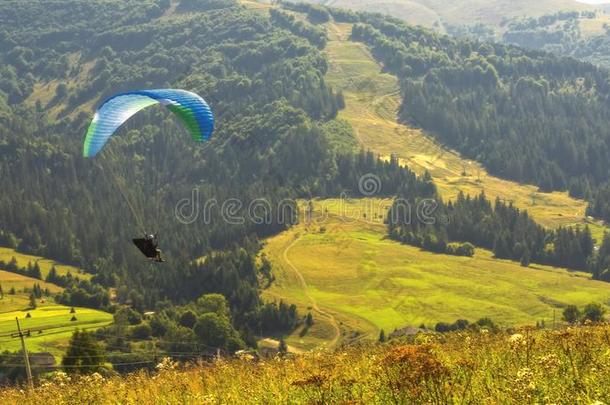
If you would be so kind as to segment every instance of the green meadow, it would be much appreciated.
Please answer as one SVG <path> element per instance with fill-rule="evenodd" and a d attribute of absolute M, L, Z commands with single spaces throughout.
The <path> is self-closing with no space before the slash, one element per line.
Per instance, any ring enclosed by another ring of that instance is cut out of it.
<path fill-rule="evenodd" d="M 43 297 L 37 300 L 37 309 L 31 309 L 29 298 L 30 291 L 35 283 L 39 284 L 43 290 L 47 289 L 53 294 L 61 292 L 62 288 L 50 283 L 24 276 L 0 270 L 0 284 L 4 293 L 0 300 L 0 352 L 5 350 L 14 351 L 22 350 L 20 340 L 9 336 L 17 330 L 15 318 L 19 318 L 22 329 L 30 331 L 30 335 L 26 338 L 28 350 L 32 352 L 48 351 L 57 356 L 62 355 L 69 339 L 76 328 L 85 329 L 95 329 L 110 324 L 113 318 L 111 314 L 96 310 L 85 308 L 75 308 L 75 313 L 71 313 L 71 307 L 55 304 L 53 297 Z M 14 288 L 15 294 L 8 293 Z M 76 319 L 72 320 L 73 315 Z"/>
<path fill-rule="evenodd" d="M 20 339 L 7 336 L 16 331 L 16 321 L 18 317 L 22 330 L 30 332 L 26 340 L 29 352 L 40 352 L 47 351 L 58 357 L 64 353 L 69 339 L 75 329 L 94 329 L 111 324 L 113 315 L 101 311 L 85 308 L 75 308 L 75 313 L 71 313 L 71 308 L 66 306 L 56 304 L 51 301 L 40 303 L 36 309 L 30 309 L 24 308 L 19 310 L 0 312 L 0 351 L 8 350 L 13 351 L 21 350 Z M 3 300 L 0 300 L 0 309 L 3 305 Z M 26 317 L 29 312 L 30 318 Z M 72 321 L 73 316 L 77 319 Z"/>
<path fill-rule="evenodd" d="M 355 213 L 360 203 L 362 213 L 372 206 L 383 206 L 388 201 L 362 199 L 343 203 L 337 200 L 314 201 L 315 215 L 311 223 L 302 223 L 283 233 L 268 240 L 263 251 L 273 264 L 276 280 L 264 294 L 270 300 L 282 298 L 299 304 L 302 313 L 312 311 L 316 323 L 308 335 L 300 336 L 299 330 L 287 341 L 296 347 L 307 348 L 335 339 L 333 324 L 339 325 L 340 341 L 352 341 L 364 337 L 375 338 L 381 328 L 388 332 L 407 325 L 433 327 L 436 322 L 452 322 L 460 318 L 472 321 L 488 316 L 502 326 L 530 325 L 542 320 L 548 325 L 560 322 L 562 309 L 569 304 L 584 305 L 591 302 L 610 304 L 610 284 L 591 280 L 588 274 L 535 264 L 525 268 L 515 262 L 495 259 L 489 251 L 478 248 L 473 258 L 434 254 L 387 239 L 383 219 L 369 220 Z"/>
<path fill-rule="evenodd" d="M 343 90 L 347 107 L 339 113 L 339 119 L 350 124 L 360 147 L 371 150 L 383 157 L 397 156 L 403 164 L 420 174 L 429 171 L 442 197 L 447 200 L 455 198 L 460 191 L 474 196 L 484 192 L 491 199 L 499 198 L 505 201 L 511 201 L 518 207 L 526 210 L 542 225 L 553 228 L 561 226 L 589 224 L 595 238 L 600 242 L 606 228 L 600 222 L 585 218 L 586 201 L 569 197 L 567 192 L 541 193 L 537 187 L 505 180 L 491 175 L 477 162 L 463 158 L 456 152 L 441 145 L 423 131 L 397 121 L 398 109 L 401 103 L 401 93 L 397 78 L 384 72 L 364 45 L 349 40 L 352 25 L 330 23 L 327 29 L 330 39 L 326 48 L 329 64 L 328 81 L 334 88 Z"/>
<path fill-rule="evenodd" d="M 459 318 L 474 320 L 487 316 L 504 326 L 560 322 L 562 308 L 569 304 L 583 305 L 593 301 L 610 305 L 610 284 L 591 280 L 589 275 L 546 266 L 533 265 L 526 269 L 514 262 L 495 259 L 491 252 L 479 249 L 473 259 L 434 254 L 388 240 L 383 220 L 391 201 L 386 199 L 332 200 L 316 201 L 314 219 L 268 240 L 263 252 L 273 263 L 276 280 L 264 294 L 268 300 L 284 299 L 298 304 L 302 313 L 312 312 L 319 321 L 306 333 L 299 329 L 287 340 L 291 345 L 305 349 L 376 337 L 380 328 L 388 332 L 405 325 L 433 327 L 436 322 L 452 322 Z M 429 134 L 398 121 L 398 110 L 402 98 L 397 78 L 384 72 L 364 45 L 350 40 L 351 24 L 331 23 L 327 24 L 329 41 L 325 50 L 330 64 L 326 79 L 334 88 L 343 90 L 347 107 L 338 114 L 337 125 L 350 125 L 355 142 L 354 149 L 369 149 L 383 157 L 397 156 L 400 162 L 420 174 L 429 171 L 444 200 L 454 199 L 460 191 L 473 196 L 483 192 L 491 199 L 500 198 L 528 211 L 540 223 L 550 228 L 588 224 L 598 242 L 606 229 L 604 225 L 585 217 L 586 202 L 569 197 L 565 192 L 542 193 L 534 186 L 521 184 L 491 176 L 479 163 L 464 158 L 435 141 Z"/>
<path fill-rule="evenodd" d="M 52 260 L 37 256 L 20 253 L 13 249 L 4 247 L 0 247 L 0 261 L 9 262 L 14 258 L 15 258 L 19 267 L 26 267 L 29 263 L 33 264 L 38 263 L 40 268 L 44 279 L 54 265 L 59 275 L 66 275 L 69 271 L 73 276 L 77 276 L 82 279 L 89 279 L 93 276 L 76 267 L 59 263 Z"/>

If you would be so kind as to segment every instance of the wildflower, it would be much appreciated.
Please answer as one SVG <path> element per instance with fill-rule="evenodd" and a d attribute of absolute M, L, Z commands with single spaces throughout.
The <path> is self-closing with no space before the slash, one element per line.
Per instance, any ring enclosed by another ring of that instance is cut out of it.
<path fill-rule="evenodd" d="M 529 368 L 525 367 L 517 371 L 517 378 L 521 380 L 524 379 L 528 379 L 532 377 L 533 375 L 533 374 Z"/>
<path fill-rule="evenodd" d="M 178 365 L 176 362 L 172 361 L 172 359 L 168 357 L 164 357 L 159 364 L 156 365 L 156 369 L 159 371 L 170 370 L 176 369 Z"/>
<path fill-rule="evenodd" d="M 524 336 L 521 334 L 517 333 L 512 335 L 508 338 L 510 344 L 513 349 L 516 349 L 522 346 L 526 345 L 526 340 Z"/>
<path fill-rule="evenodd" d="M 255 359 L 253 355 L 252 354 L 247 352 L 244 350 L 239 350 L 241 351 L 237 351 L 236 354 L 239 359 L 243 361 L 252 361 Z"/>
<path fill-rule="evenodd" d="M 522 340 L 524 340 L 524 338 L 522 334 L 517 333 L 512 335 L 509 338 L 509 342 L 512 343 L 521 343 Z"/>
<path fill-rule="evenodd" d="M 90 375 L 90 379 L 92 382 L 97 384 L 102 382 L 105 380 L 103 376 L 97 372 L 94 372 L 94 373 Z"/>
<path fill-rule="evenodd" d="M 392 376 L 390 383 L 396 390 L 400 390 L 404 388 L 408 389 L 412 395 L 417 395 L 420 391 L 424 381 L 440 384 L 441 380 L 450 372 L 435 354 L 431 345 L 406 345 L 394 348 L 389 353 L 382 361 Z"/>
<path fill-rule="evenodd" d="M 538 357 L 537 362 L 541 367 L 547 370 L 555 369 L 556 368 L 561 364 L 561 360 L 554 354 L 547 354 L 549 355 L 545 355 Z"/>
<path fill-rule="evenodd" d="M 71 381 L 71 377 L 66 373 L 62 371 L 57 371 L 53 374 L 52 378 L 53 382 L 60 386 L 63 386 L 67 383 Z"/>

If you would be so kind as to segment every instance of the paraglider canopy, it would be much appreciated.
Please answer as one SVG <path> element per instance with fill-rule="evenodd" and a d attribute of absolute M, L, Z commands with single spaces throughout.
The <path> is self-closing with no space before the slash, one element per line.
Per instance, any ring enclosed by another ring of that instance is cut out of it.
<path fill-rule="evenodd" d="M 165 261 L 161 255 L 161 251 L 158 247 L 158 243 L 156 235 L 144 235 L 144 238 L 139 238 L 133 239 L 133 242 L 140 251 L 147 257 L 153 260 L 153 261 L 161 263 Z"/>
<path fill-rule="evenodd" d="M 153 90 L 140 90 L 117 94 L 103 102 L 96 112 L 88 128 L 83 147 L 83 156 L 87 158 L 95 156 L 104 146 L 117 129 L 132 116 L 146 107 L 157 104 L 161 104 L 177 115 L 186 127 L 195 141 L 204 141 L 209 139 L 214 129 L 214 118 L 210 108 L 203 98 L 196 94 L 185 90 L 173 89 L 157 89 Z M 145 234 L 143 238 L 137 238 L 132 241 L 140 251 L 154 262 L 164 262 L 156 235 Z M 137 221 L 137 213 L 127 197 L 127 193 L 122 189 L 119 181 L 115 178 L 118 187 Z M 143 221 L 139 221 L 141 226 Z"/>
<path fill-rule="evenodd" d="M 98 108 L 88 129 L 83 148 L 83 157 L 93 157 L 102 149 L 112 134 L 125 122 L 132 116 L 146 107 L 157 104 L 162 104 L 179 117 L 189 131 L 194 141 L 204 141 L 209 139 L 214 129 L 214 119 L 212 111 L 203 98 L 196 94 L 185 90 L 173 89 L 157 89 L 153 90 L 140 90 L 117 94 L 108 99 Z"/>

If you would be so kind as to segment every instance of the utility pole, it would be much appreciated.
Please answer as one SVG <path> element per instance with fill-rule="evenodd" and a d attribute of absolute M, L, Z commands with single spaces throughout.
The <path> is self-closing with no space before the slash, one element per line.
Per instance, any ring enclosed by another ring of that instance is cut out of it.
<path fill-rule="evenodd" d="M 29 358 L 25 342 L 24 335 L 21 330 L 18 317 L 16 317 L 16 321 L 18 330 L 18 336 L 20 337 L 24 356 L 24 359 L 26 371 L 29 389 L 33 389 L 33 381 Z"/>

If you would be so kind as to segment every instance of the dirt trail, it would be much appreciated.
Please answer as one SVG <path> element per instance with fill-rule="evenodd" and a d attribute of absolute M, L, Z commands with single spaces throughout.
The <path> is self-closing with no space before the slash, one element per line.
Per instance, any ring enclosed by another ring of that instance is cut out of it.
<path fill-rule="evenodd" d="M 339 113 L 339 118 L 349 121 L 354 131 L 354 135 L 360 146 L 387 158 L 394 154 L 401 163 L 417 173 L 429 172 L 444 199 L 454 199 L 460 191 L 474 196 L 484 191 L 488 198 L 513 202 L 518 208 L 525 209 L 541 224 L 551 228 L 588 223 L 595 237 L 600 241 L 604 231 L 603 224 L 585 219 L 586 201 L 570 198 L 566 192 L 543 193 L 532 185 L 521 184 L 490 175 L 478 162 L 464 158 L 457 152 L 442 145 L 420 129 L 414 128 L 398 121 L 398 113 L 402 99 L 397 77 L 383 72 L 382 66 L 373 58 L 365 44 L 350 41 L 351 25 L 332 22 L 326 25 L 329 38 L 325 51 L 329 61 L 329 69 L 326 79 L 335 89 L 342 89 L 347 107 Z"/>
<path fill-rule="evenodd" d="M 265 338 L 260 341 L 273 346 L 279 347 L 280 342 L 278 340 L 270 338 Z M 297 354 L 304 353 L 304 351 L 295 347 L 290 345 L 286 345 L 287 349 L 289 353 L 295 353 Z"/>
<path fill-rule="evenodd" d="M 308 286 L 306 281 L 302 274 L 289 258 L 288 255 L 289 251 L 299 242 L 301 235 L 297 234 L 295 238 L 283 251 L 283 259 L 297 277 L 305 295 L 310 302 L 313 309 L 328 320 L 335 332 L 333 339 L 326 346 L 333 349 L 337 344 L 341 336 L 341 331 L 338 323 L 332 314 L 320 308 L 316 300 L 308 292 Z"/>

